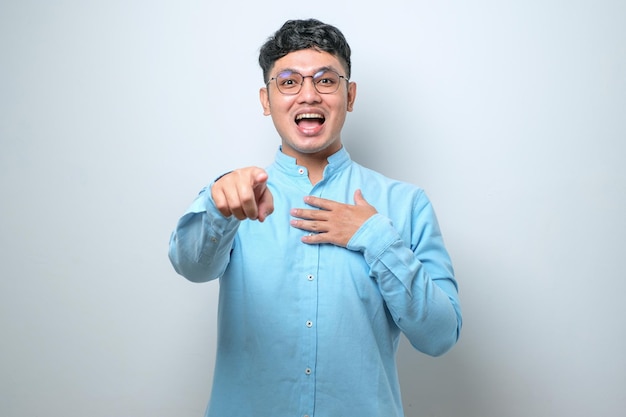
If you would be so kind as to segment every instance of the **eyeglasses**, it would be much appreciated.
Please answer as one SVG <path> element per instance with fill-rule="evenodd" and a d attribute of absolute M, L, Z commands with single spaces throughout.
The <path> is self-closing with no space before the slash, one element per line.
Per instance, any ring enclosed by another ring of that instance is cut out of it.
<path fill-rule="evenodd" d="M 280 73 L 275 77 L 271 78 L 266 84 L 268 87 L 271 81 L 276 80 L 277 89 L 283 94 L 288 95 L 294 95 L 299 93 L 306 78 L 311 78 L 314 87 L 317 92 L 321 94 L 331 94 L 338 90 L 341 78 L 349 82 L 347 77 L 340 75 L 332 69 L 323 69 L 311 76 L 304 76 L 300 73 L 289 70 L 284 71 Z"/>

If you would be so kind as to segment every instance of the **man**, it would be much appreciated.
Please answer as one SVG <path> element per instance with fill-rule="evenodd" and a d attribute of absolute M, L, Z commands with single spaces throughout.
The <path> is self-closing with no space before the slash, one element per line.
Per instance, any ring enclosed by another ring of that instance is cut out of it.
<path fill-rule="evenodd" d="M 442 355 L 456 343 L 461 326 L 461 314 L 453 271 L 431 204 L 420 188 L 389 179 L 352 161 L 342 144 L 341 131 L 348 111 L 352 111 L 356 95 L 356 84 L 350 80 L 350 48 L 339 29 L 315 20 L 288 21 L 261 48 L 259 60 L 266 84 L 259 92 L 264 114 L 270 116 L 282 141 L 274 163 L 265 170 L 258 167 L 241 168 L 221 176 L 201 192 L 178 224 L 171 238 L 169 256 L 176 271 L 191 281 L 202 282 L 219 278 L 218 345 L 212 394 L 206 416 L 217 417 L 257 416 L 268 417 L 306 416 L 325 417 L 394 417 L 403 415 L 395 358 L 401 332 L 405 334 L 415 348 L 429 355 Z"/>

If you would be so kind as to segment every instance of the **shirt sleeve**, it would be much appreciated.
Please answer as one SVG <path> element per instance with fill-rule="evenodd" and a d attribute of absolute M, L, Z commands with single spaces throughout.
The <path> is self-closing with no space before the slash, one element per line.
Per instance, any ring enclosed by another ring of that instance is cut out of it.
<path fill-rule="evenodd" d="M 233 216 L 227 218 L 222 215 L 216 207 L 211 196 L 211 185 L 202 190 L 186 212 L 179 220 L 175 229 L 171 235 L 169 247 L 169 258 L 176 272 L 193 282 L 204 282 L 218 278 L 223 274 L 230 260 L 230 254 L 238 227 L 240 222 Z"/>
<path fill-rule="evenodd" d="M 381 214 L 376 214 L 366 221 L 348 243 L 348 249 L 361 251 L 370 269 L 370 274 L 377 282 L 382 295 L 395 322 L 416 349 L 431 356 L 438 356 L 448 351 L 458 340 L 462 324 L 461 310 L 458 297 L 458 289 L 449 255 L 445 247 L 435 214 L 430 202 L 424 193 L 420 192 L 414 203 L 411 235 L 411 242 L 405 242 L 388 218 Z"/>

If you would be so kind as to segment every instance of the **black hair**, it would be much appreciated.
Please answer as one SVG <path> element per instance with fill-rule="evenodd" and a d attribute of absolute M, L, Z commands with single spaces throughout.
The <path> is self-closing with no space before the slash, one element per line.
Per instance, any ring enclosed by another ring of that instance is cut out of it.
<path fill-rule="evenodd" d="M 311 48 L 326 52 L 338 58 L 345 67 L 346 77 L 350 78 L 351 68 L 351 50 L 342 32 L 335 27 L 315 19 L 291 20 L 284 23 L 282 27 L 272 35 L 260 49 L 259 62 L 263 72 L 263 78 L 266 83 L 269 78 L 269 73 L 277 60 L 292 52 Z"/>

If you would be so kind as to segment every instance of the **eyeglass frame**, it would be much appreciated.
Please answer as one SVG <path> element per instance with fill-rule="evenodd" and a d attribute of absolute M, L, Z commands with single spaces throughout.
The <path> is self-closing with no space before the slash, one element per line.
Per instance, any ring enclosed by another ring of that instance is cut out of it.
<path fill-rule="evenodd" d="M 296 95 L 300 93 L 304 84 L 304 80 L 311 77 L 313 86 L 316 92 L 320 94 L 332 94 L 336 93 L 339 89 L 339 83 L 337 83 L 337 89 L 331 92 L 323 92 L 319 91 L 315 82 L 315 78 L 318 74 L 322 74 L 327 72 L 331 72 L 337 75 L 340 79 L 344 79 L 349 85 L 349 79 L 347 76 L 341 75 L 338 72 L 331 68 L 321 68 L 313 75 L 305 76 L 298 72 L 288 69 L 286 69 L 280 72 L 279 75 L 286 72 L 290 72 L 292 74 L 296 74 L 302 77 L 302 82 L 298 84 L 299 86 L 298 91 L 291 93 L 286 93 L 282 91 L 278 84 L 278 77 L 274 77 L 270 78 L 266 84 L 267 88 L 271 82 L 275 80 L 277 89 L 281 94 L 286 95 Z"/>

